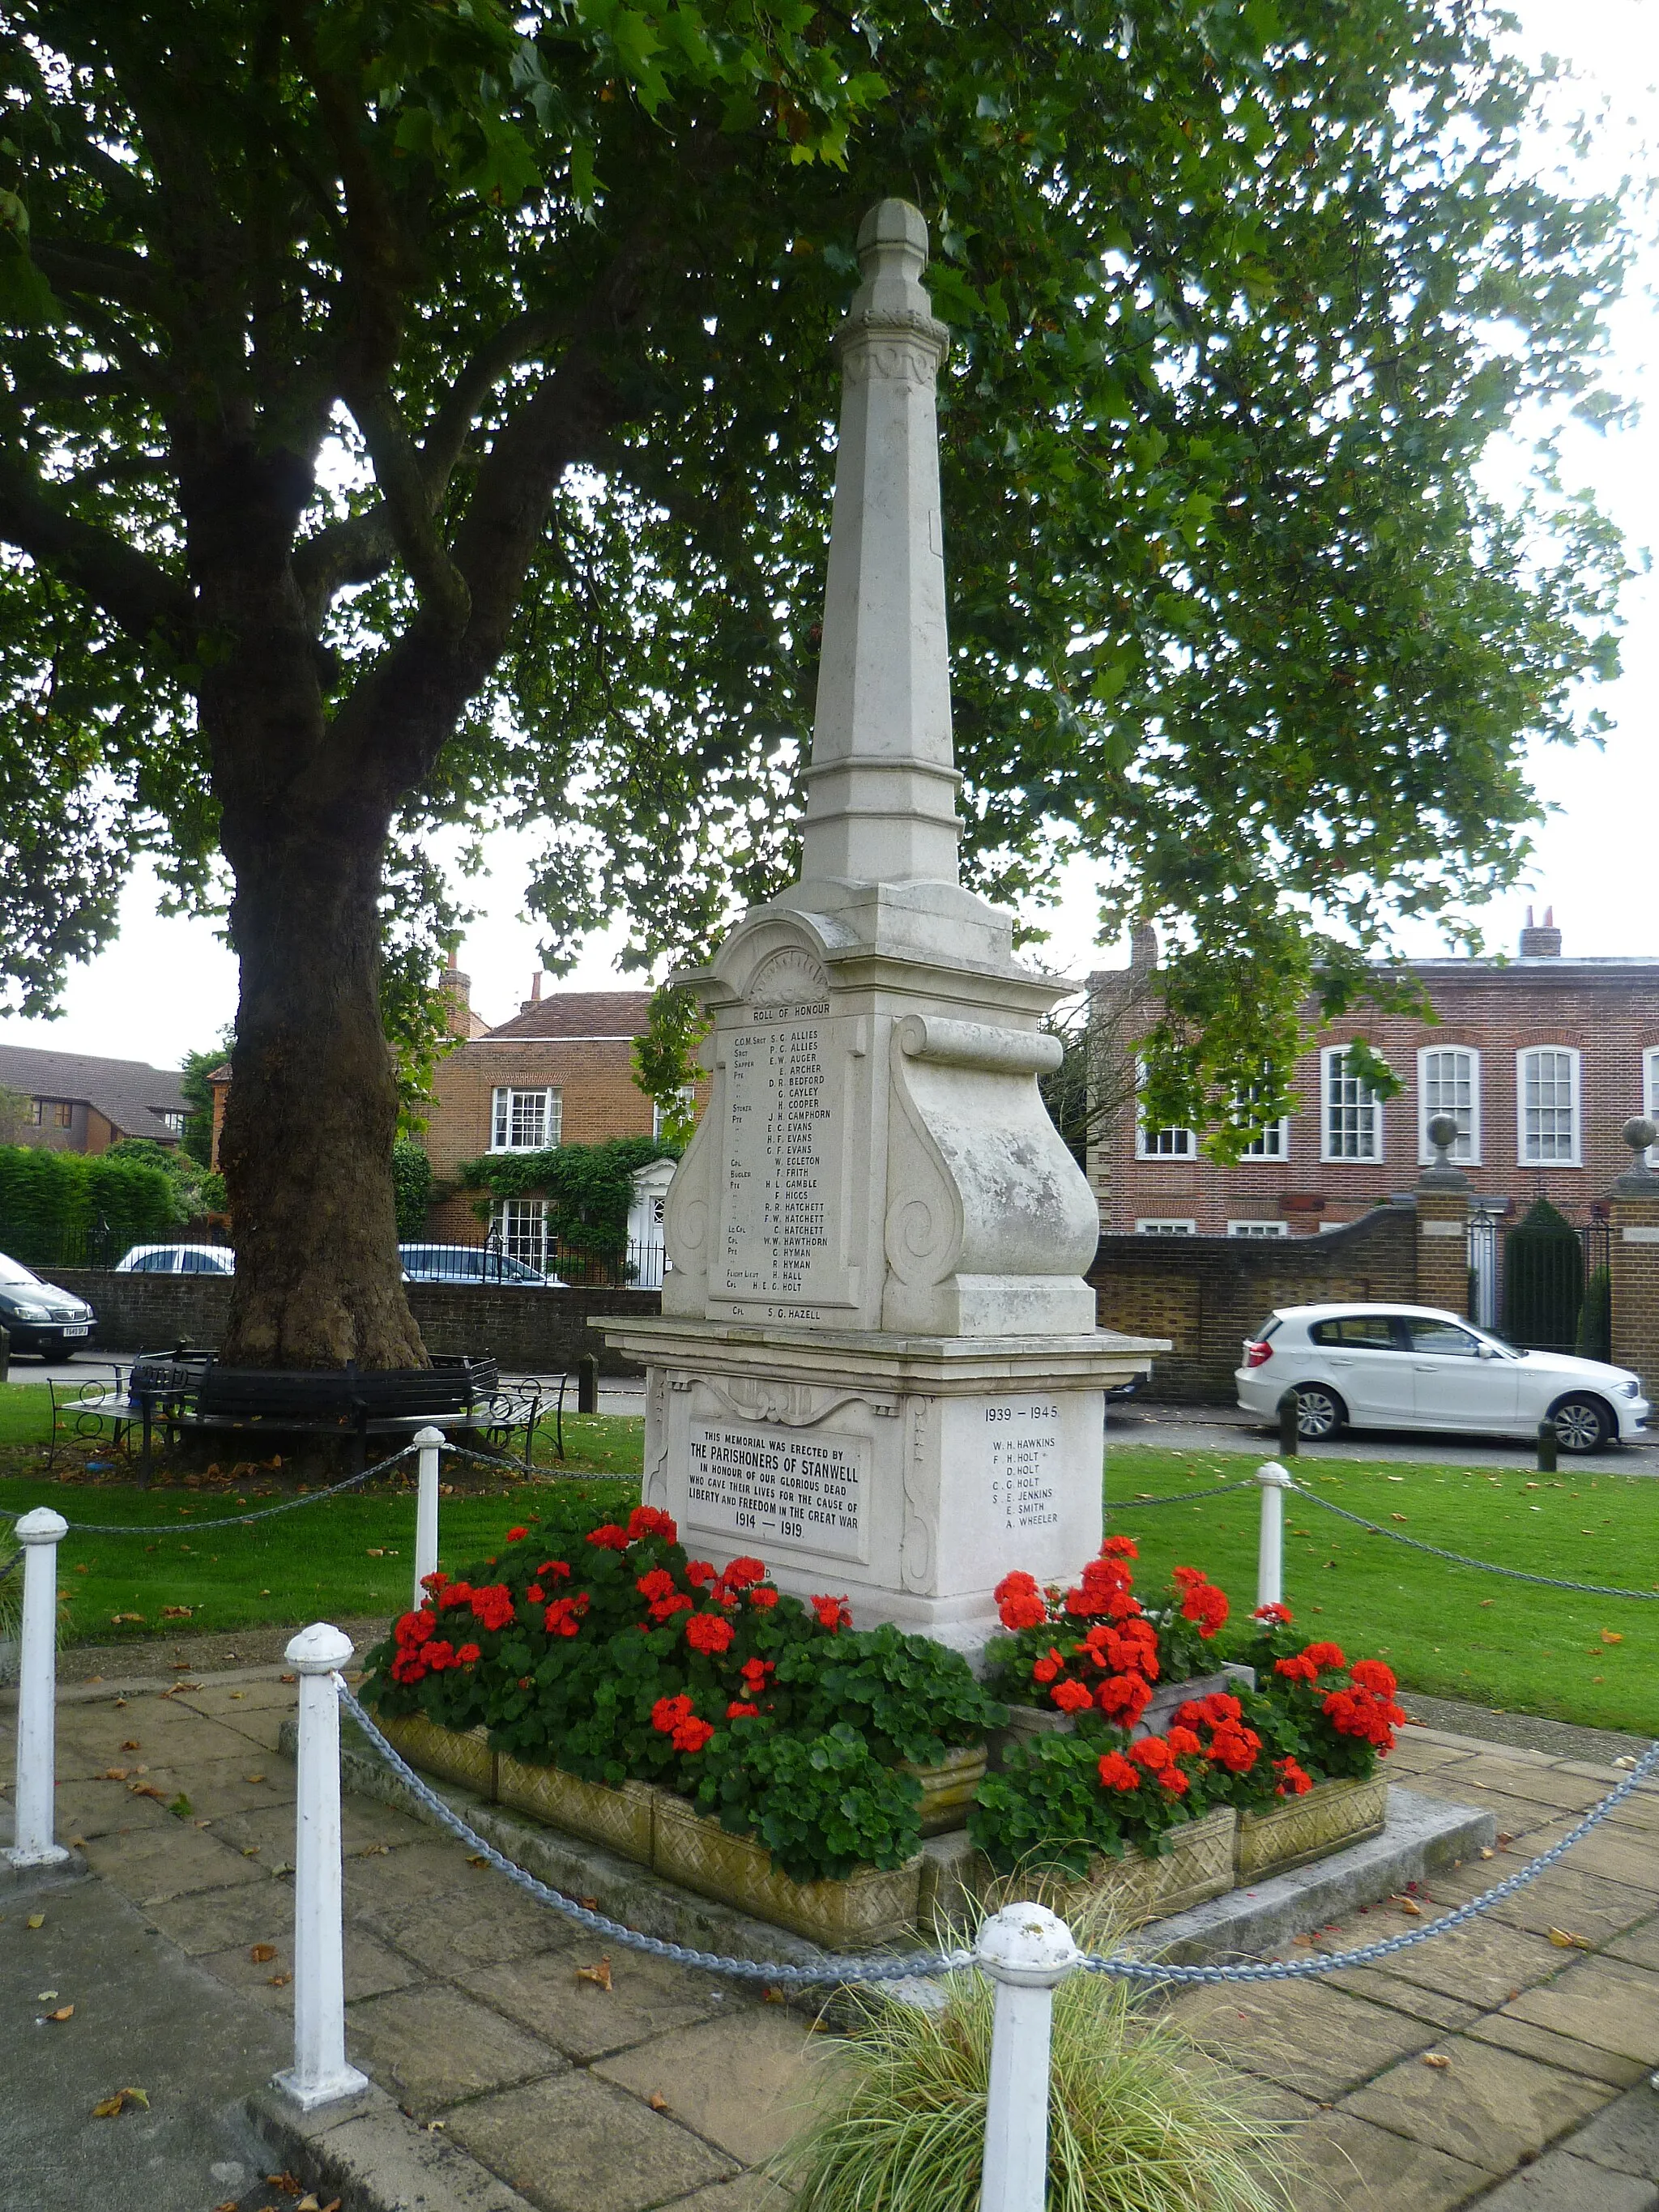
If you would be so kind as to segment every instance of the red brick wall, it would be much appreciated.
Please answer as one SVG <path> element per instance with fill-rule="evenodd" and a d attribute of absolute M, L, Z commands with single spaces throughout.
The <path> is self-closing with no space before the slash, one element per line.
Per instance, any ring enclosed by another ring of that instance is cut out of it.
<path fill-rule="evenodd" d="M 1402 1091 L 1382 1107 L 1383 1154 L 1377 1162 L 1322 1162 L 1321 1155 L 1319 1048 L 1299 1060 L 1294 1086 L 1303 1103 L 1290 1121 L 1288 1158 L 1220 1167 L 1204 1158 L 1136 1159 L 1133 1110 L 1122 1109 L 1091 1152 L 1090 1176 L 1100 1200 L 1103 1229 L 1133 1232 L 1137 1218 L 1194 1218 L 1200 1232 L 1224 1233 L 1230 1219 L 1285 1218 L 1296 1236 L 1328 1223 L 1354 1219 L 1379 1200 L 1411 1189 L 1419 1171 L 1418 1050 L 1456 1044 L 1480 1053 L 1480 1162 L 1466 1169 L 1475 1195 L 1513 1200 L 1521 1210 L 1541 1194 L 1580 1223 L 1629 1162 L 1620 1129 L 1629 1116 L 1644 1111 L 1644 1048 L 1659 1044 L 1659 964 L 1536 960 L 1500 968 L 1483 962 L 1425 963 L 1419 971 L 1440 1020 L 1437 1026 L 1396 1015 L 1350 1015 L 1319 1035 L 1318 1047 L 1339 1046 L 1363 1035 L 1402 1079 Z M 1581 1052 L 1581 1167 L 1522 1165 L 1517 1157 L 1516 1053 L 1526 1045 L 1570 1044 Z M 1292 1210 L 1285 1199 L 1322 1197 L 1322 1210 Z M 1112 977 L 1091 979 L 1109 990 Z M 1149 1027 L 1155 1008 L 1135 1027 Z"/>

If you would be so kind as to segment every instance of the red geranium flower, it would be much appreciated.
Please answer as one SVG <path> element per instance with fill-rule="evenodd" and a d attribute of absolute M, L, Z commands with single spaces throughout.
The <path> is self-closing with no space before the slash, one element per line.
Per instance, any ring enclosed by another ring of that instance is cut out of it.
<path fill-rule="evenodd" d="M 1201 1750 L 1200 1739 L 1189 1729 L 1177 1725 L 1170 1728 L 1166 1732 L 1165 1740 L 1171 1752 L 1178 1757 L 1197 1755 Z"/>
<path fill-rule="evenodd" d="M 1293 1757 L 1287 1756 L 1273 1761 L 1274 1768 L 1281 1778 L 1277 1787 L 1276 1795 L 1306 1795 L 1313 1787 L 1312 1780 Z"/>
<path fill-rule="evenodd" d="M 1119 1752 L 1112 1751 L 1103 1755 L 1098 1762 L 1097 1773 L 1103 1787 L 1124 1792 L 1139 1790 L 1140 1778 L 1134 1766 Z"/>
<path fill-rule="evenodd" d="M 742 1590 L 766 1579 L 767 1570 L 763 1562 L 753 1557 L 744 1556 L 732 1560 L 724 1570 L 721 1579 L 731 1590 Z"/>
<path fill-rule="evenodd" d="M 1052 1646 L 1047 1655 L 1033 1662 L 1031 1672 L 1032 1680 L 1044 1684 L 1052 1683 L 1063 1669 L 1064 1662 L 1058 1650 Z"/>
<path fill-rule="evenodd" d="M 588 1532 L 586 1540 L 591 1545 L 619 1552 L 628 1549 L 630 1540 L 626 1530 L 615 1524 L 606 1524 Z"/>
<path fill-rule="evenodd" d="M 687 1644 L 696 1651 L 710 1655 L 723 1653 L 731 1646 L 735 1632 L 730 1622 L 718 1614 L 693 1613 L 686 1621 L 685 1632 Z"/>
<path fill-rule="evenodd" d="M 1318 1668 L 1306 1653 L 1276 1660 L 1273 1670 L 1280 1676 L 1289 1680 L 1311 1682 L 1317 1679 Z"/>
<path fill-rule="evenodd" d="M 512 1591 L 504 1584 L 488 1586 L 471 1593 L 471 1607 L 476 1618 L 489 1630 L 499 1630 L 509 1625 L 514 1617 L 515 1603 Z"/>
<path fill-rule="evenodd" d="M 458 1580 L 449 1583 L 438 1594 L 437 1605 L 440 1611 L 470 1605 L 472 1594 L 471 1586 L 464 1581 Z"/>
<path fill-rule="evenodd" d="M 676 1588 L 672 1576 L 664 1568 L 657 1567 L 636 1579 L 636 1590 L 652 1604 L 673 1593 Z"/>
<path fill-rule="evenodd" d="M 1257 1607 L 1252 1617 L 1270 1626 L 1291 1623 L 1293 1618 L 1291 1609 L 1281 1602 L 1273 1601 Z"/>
<path fill-rule="evenodd" d="M 847 1598 L 825 1595 L 814 1595 L 810 1601 L 821 1626 L 835 1633 L 843 1627 L 851 1626 L 851 1614 Z"/>
<path fill-rule="evenodd" d="M 1121 1559 L 1139 1559 L 1138 1546 L 1134 1540 L 1123 1534 L 1107 1536 L 1101 1547 L 1101 1556 Z"/>
<path fill-rule="evenodd" d="M 1152 1735 L 1130 1746 L 1128 1756 L 1150 1772 L 1158 1772 L 1169 1767 L 1173 1762 L 1173 1754 L 1167 1740 Z"/>
<path fill-rule="evenodd" d="M 455 1651 L 453 1644 L 446 1639 L 437 1639 L 425 1645 L 422 1655 L 428 1668 L 434 1671 L 441 1671 L 447 1668 L 455 1662 Z"/>
<path fill-rule="evenodd" d="M 681 1722 L 673 1730 L 672 1740 L 676 1748 L 686 1753 L 701 1753 L 714 1733 L 714 1725 L 698 1717 L 693 1717 Z"/>
<path fill-rule="evenodd" d="M 681 1694 L 672 1697 L 662 1697 L 654 1703 L 652 1711 L 652 1723 L 654 1729 L 669 1735 L 693 1713 L 691 1700 L 688 1695 Z"/>
<path fill-rule="evenodd" d="M 1116 1719 L 1121 1725 L 1132 1729 L 1139 1721 L 1152 1695 L 1151 1685 L 1139 1674 L 1124 1674 L 1109 1677 L 1096 1688 L 1096 1704 L 1101 1711 Z"/>
<path fill-rule="evenodd" d="M 705 1589 L 717 1580 L 717 1571 L 710 1561 L 688 1561 L 686 1570 L 688 1578 L 697 1589 Z"/>
<path fill-rule="evenodd" d="M 1398 1686 L 1395 1673 L 1381 1661 L 1365 1660 L 1355 1663 L 1351 1671 L 1351 1679 L 1355 1686 L 1369 1692 L 1385 1701 L 1394 1699 Z"/>
<path fill-rule="evenodd" d="M 481 1648 L 475 1643 L 467 1643 L 459 1647 L 456 1654 L 457 1664 L 470 1665 L 477 1664 L 481 1656 Z"/>
<path fill-rule="evenodd" d="M 1159 1771 L 1157 1778 L 1160 1786 L 1176 1795 L 1184 1794 L 1188 1787 L 1188 1778 L 1177 1767 L 1172 1766 Z"/>
<path fill-rule="evenodd" d="M 510 1543 L 524 1540 L 529 1533 L 527 1527 L 520 1525 L 511 1528 L 507 1533 L 506 1540 Z"/>
<path fill-rule="evenodd" d="M 747 1593 L 748 1602 L 753 1607 L 768 1611 L 778 1604 L 779 1594 L 776 1589 L 766 1585 L 750 1589 Z"/>
<path fill-rule="evenodd" d="M 726 1717 L 730 1719 L 740 1717 L 758 1717 L 760 1709 L 757 1704 L 740 1701 L 729 1702 L 726 1711 Z"/>
<path fill-rule="evenodd" d="M 548 1560 L 542 1563 L 537 1571 L 538 1578 L 544 1578 L 550 1576 L 562 1579 L 568 1579 L 571 1571 L 568 1563 L 559 1560 Z"/>
<path fill-rule="evenodd" d="M 547 1606 L 544 1617 L 544 1626 L 546 1632 L 568 1638 L 578 1634 L 580 1620 L 588 1607 L 588 1593 L 581 1592 L 573 1596 L 560 1597 Z"/>
<path fill-rule="evenodd" d="M 1055 1684 L 1050 1692 L 1051 1704 L 1062 1711 L 1072 1712 L 1091 1709 L 1094 1698 L 1090 1690 L 1083 1684 L 1068 1680 L 1063 1680 Z"/>
<path fill-rule="evenodd" d="M 441 1570 L 435 1570 L 422 1578 L 422 1587 L 434 1592 L 441 1589 L 452 1578 Z"/>
<path fill-rule="evenodd" d="M 1316 1642 L 1304 1648 L 1304 1656 L 1320 1671 L 1346 1668 L 1347 1662 L 1340 1647 L 1331 1642 Z"/>
<path fill-rule="evenodd" d="M 745 1686 L 751 1694 L 757 1694 L 765 1685 L 767 1676 L 775 1671 L 775 1662 L 757 1657 L 751 1657 L 743 1662 L 741 1671 Z"/>
<path fill-rule="evenodd" d="M 629 1518 L 626 1533 L 630 1540 L 638 1540 L 653 1536 L 659 1536 L 671 1544 L 678 1540 L 678 1525 L 669 1515 L 655 1508 L 642 1505 L 634 1509 Z"/>

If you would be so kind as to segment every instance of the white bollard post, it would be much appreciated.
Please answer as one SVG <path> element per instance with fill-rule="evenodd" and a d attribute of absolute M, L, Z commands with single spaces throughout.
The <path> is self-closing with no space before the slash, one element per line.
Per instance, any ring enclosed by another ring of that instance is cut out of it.
<path fill-rule="evenodd" d="M 64 1862 L 70 1853 L 55 1843 L 55 1713 L 57 1602 L 57 1547 L 68 1530 L 66 1521 L 52 1509 L 37 1508 L 18 1520 L 15 1534 L 26 1551 L 21 1637 L 14 1842 L 4 1856 L 14 1867 L 39 1867 Z"/>
<path fill-rule="evenodd" d="M 1074 1968 L 1080 1956 L 1067 1925 L 1046 1908 L 1032 1903 L 1008 1905 L 981 1924 L 975 1948 L 976 1961 L 996 1984 L 980 2212 L 1042 2212 L 1046 2197 L 1050 2039 L 1054 1989 Z"/>
<path fill-rule="evenodd" d="M 1271 1461 L 1260 1466 L 1254 1479 L 1261 1487 L 1261 1516 L 1258 1553 L 1257 1607 L 1283 1602 L 1283 1540 L 1285 1492 L 1291 1486 L 1292 1479 L 1279 1462 Z"/>
<path fill-rule="evenodd" d="M 445 1441 L 442 1431 L 429 1425 L 417 1431 L 414 1440 L 418 1448 L 418 1486 L 412 1607 L 418 1610 L 426 1594 L 423 1579 L 435 1571 L 438 1563 L 439 1482 L 440 1449 Z"/>
<path fill-rule="evenodd" d="M 352 1642 L 335 1626 L 319 1622 L 302 1630 L 287 1646 L 286 1659 L 300 1675 L 294 1958 L 295 2063 L 275 2077 L 275 2085 L 306 2112 L 346 2097 L 368 2086 L 367 2076 L 348 2063 L 345 2053 L 343 1950 L 343 1899 L 338 1699 L 332 1675 L 352 1656 Z"/>

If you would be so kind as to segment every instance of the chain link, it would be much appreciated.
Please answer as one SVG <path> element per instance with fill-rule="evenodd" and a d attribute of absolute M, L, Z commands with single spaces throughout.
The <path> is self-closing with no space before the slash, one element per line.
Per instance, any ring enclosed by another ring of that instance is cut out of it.
<path fill-rule="evenodd" d="M 1256 1487 L 1254 1476 L 1216 1487 L 1165 1496 L 1148 1497 L 1108 1502 L 1106 1510 L 1109 1517 L 1114 1512 L 1133 1508 L 1188 1502 L 1232 1494 Z"/>
<path fill-rule="evenodd" d="M 1370 1521 L 1309 1489 L 1292 1479 L 1287 1486 L 1300 1496 L 1352 1524 L 1431 1556 L 1468 1568 L 1536 1585 L 1595 1595 L 1651 1601 L 1659 1597 L 1659 1589 L 1644 1590 L 1590 1584 L 1565 1578 L 1550 1577 L 1475 1559 L 1422 1541 Z"/>
<path fill-rule="evenodd" d="M 896 1959 L 826 1958 L 811 1967 L 780 1961 L 758 1963 L 702 1952 L 632 1929 L 544 1884 L 481 1837 L 408 1765 L 388 1742 L 340 1676 L 333 1676 L 341 1703 L 386 1765 L 441 1826 L 528 1894 L 586 1928 L 647 1954 L 745 1979 L 803 1984 L 929 1978 L 973 1966 L 973 1951 L 917 1953 Z M 1659 1742 L 1655 1742 L 1631 1772 L 1555 1846 L 1479 1897 L 1427 1925 L 1356 1949 L 1321 1958 L 1205 1967 L 1139 1960 L 1123 1954 L 1085 1954 L 1079 1963 L 1087 1971 L 1148 1984 L 1206 1984 L 1304 1979 L 1374 1962 L 1469 1922 L 1534 1880 L 1613 1812 L 1659 1765 Z"/>
<path fill-rule="evenodd" d="M 213 1528 L 247 1526 L 305 1508 L 357 1488 L 405 1459 L 419 1448 L 412 1442 L 386 1459 L 331 1486 L 315 1492 L 308 1492 L 270 1507 L 244 1514 L 204 1521 L 191 1520 L 185 1524 L 191 1532 L 204 1532 Z M 111 1524 L 68 1522 L 68 1534 L 88 1536 L 118 1535 L 155 1536 L 169 1524 L 157 1522 L 145 1524 Z M 23 1516 L 12 1510 L 0 1508 L 0 1516 L 15 1522 Z"/>

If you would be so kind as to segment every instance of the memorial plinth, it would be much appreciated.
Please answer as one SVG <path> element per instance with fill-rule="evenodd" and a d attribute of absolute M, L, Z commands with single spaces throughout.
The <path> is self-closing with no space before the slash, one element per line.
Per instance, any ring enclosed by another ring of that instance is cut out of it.
<path fill-rule="evenodd" d="M 1098 1331 L 1085 1272 L 1098 1243 L 1097 1201 L 1042 1104 L 1037 1081 L 1061 1056 L 1040 1021 L 1069 987 L 1014 960 L 1012 918 L 959 884 L 934 384 L 946 342 L 921 283 L 927 228 L 915 208 L 888 200 L 866 216 L 859 240 L 863 280 L 841 333 L 843 405 L 800 882 L 737 924 L 708 968 L 687 976 L 713 1022 L 702 1051 L 711 1099 L 668 1192 L 662 1318 L 605 1328 L 607 1343 L 648 1370 L 644 1499 L 673 1513 L 691 1547 L 720 1560 L 757 1552 L 787 1589 L 848 1595 L 859 1625 L 890 1619 L 973 1650 L 996 1623 L 991 1589 L 1013 1565 L 1045 1577 L 1071 1575 L 1101 1542 L 1104 1388 L 1143 1372 L 1164 1343 Z"/>

